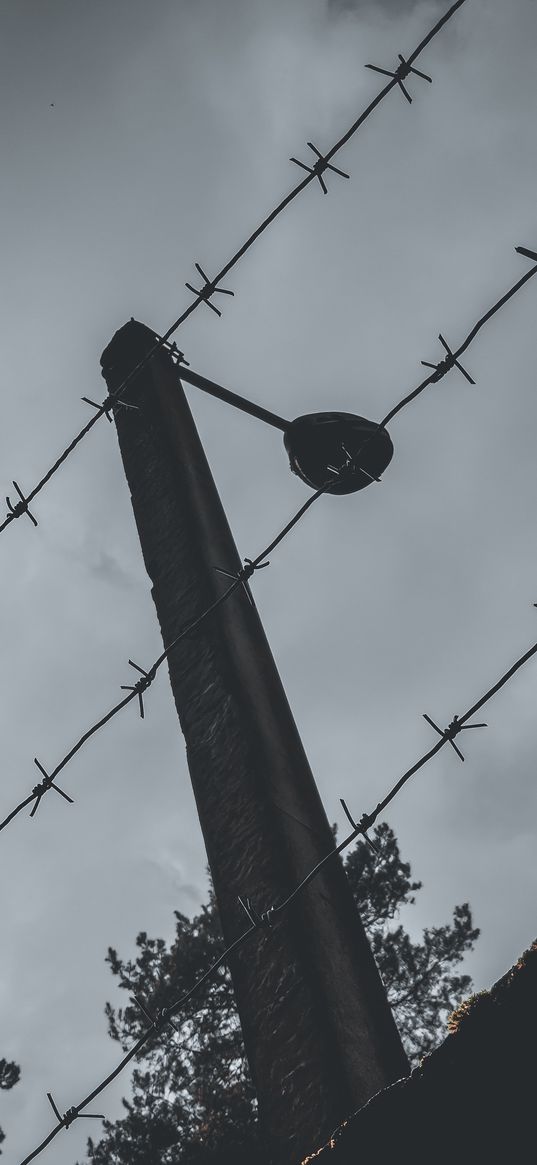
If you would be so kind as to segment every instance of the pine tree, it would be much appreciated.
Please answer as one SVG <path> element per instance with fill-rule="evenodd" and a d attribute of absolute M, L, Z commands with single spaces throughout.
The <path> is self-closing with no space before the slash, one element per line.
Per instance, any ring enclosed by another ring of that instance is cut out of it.
<path fill-rule="evenodd" d="M 7 1090 L 12 1088 L 18 1081 L 20 1077 L 20 1068 L 16 1063 L 7 1061 L 5 1058 L 0 1058 L 0 1089 Z M 5 1134 L 0 1127 L 0 1145 L 5 1139 Z M 0 1148 L 0 1155 L 3 1153 Z"/>
<path fill-rule="evenodd" d="M 174 1019 L 179 1035 L 171 1028 L 145 1045 L 133 1074 L 133 1097 L 124 1103 L 126 1115 L 116 1122 L 105 1122 L 105 1135 L 99 1143 L 88 1141 L 88 1157 L 97 1165 L 222 1165 L 264 1162 L 264 1152 L 256 1121 L 256 1101 L 245 1055 L 229 972 L 224 966 Z M 411 866 L 401 860 L 397 839 L 385 823 L 375 829 L 375 841 L 381 852 L 380 863 L 361 839 L 344 863 L 409 1059 L 414 1063 L 441 1040 L 447 1016 L 471 988 L 471 978 L 454 970 L 475 942 L 480 932 L 474 928 L 468 903 L 455 907 L 451 924 L 424 930 L 421 942 L 414 943 L 396 917 L 402 906 L 413 904 L 421 883 L 411 880 Z M 106 1004 L 110 1035 L 126 1050 L 148 1025 L 134 997 L 151 1010 L 166 1007 L 183 994 L 220 954 L 224 944 L 212 890 L 207 904 L 192 921 L 176 911 L 176 938 L 171 946 L 144 933 L 138 934 L 136 959 L 123 961 L 111 947 L 106 958 L 120 986 L 129 994 L 129 1004 L 117 1010 Z"/>

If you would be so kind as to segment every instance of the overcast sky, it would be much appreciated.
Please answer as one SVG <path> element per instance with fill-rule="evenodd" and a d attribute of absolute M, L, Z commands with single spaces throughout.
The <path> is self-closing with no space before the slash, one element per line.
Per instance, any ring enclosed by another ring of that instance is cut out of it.
<path fill-rule="evenodd" d="M 412 50 L 447 4 L 305 0 L 1 0 L 3 398 L 0 459 L 2 496 L 14 478 L 28 491 L 88 414 L 80 396 L 103 397 L 98 357 L 116 329 L 132 315 L 163 332 L 187 304 L 196 260 L 212 275 L 300 175 L 288 156 L 307 157 L 307 139 L 327 150 L 383 84 L 364 64 L 391 66 Z M 382 482 L 356 495 L 321 499 L 254 581 L 256 599 L 330 819 L 342 822 L 339 797 L 359 816 L 435 741 L 421 713 L 443 724 L 465 710 L 537 639 L 535 312 L 537 281 L 530 283 L 480 334 L 464 361 L 477 383 L 474 389 L 455 371 L 411 406 L 390 426 L 396 452 Z M 468 0 L 419 61 L 435 82 L 409 81 L 413 106 L 395 89 L 336 160 L 353 180 L 330 177 L 328 197 L 312 184 L 227 278 L 236 298 L 222 300 L 222 320 L 201 306 L 177 336 L 194 368 L 286 416 L 335 407 L 377 420 L 422 378 L 420 359 L 440 359 L 439 330 L 456 347 L 479 316 L 528 268 L 513 246 L 537 247 L 535 204 L 535 64 L 537 13 L 533 0 Z M 2 937 L 0 1054 L 21 1063 L 22 1083 L 0 1098 L 6 1162 L 17 1163 L 53 1126 L 47 1090 L 64 1112 L 114 1067 L 119 1051 L 107 1036 L 103 1003 L 120 999 L 103 958 L 110 943 L 128 957 L 139 929 L 170 938 L 175 908 L 192 914 L 206 898 L 205 858 L 176 714 L 164 670 L 147 696 L 145 722 L 132 705 L 87 746 L 61 777 L 75 805 L 49 794 L 33 820 L 22 814 L 1 836 Z M 127 658 L 152 662 L 161 647 L 113 427 L 102 421 L 33 505 L 39 529 L 22 518 L 2 534 L 3 755 L 0 818 L 35 784 L 34 754 L 50 769 L 130 681 Z M 482 936 L 468 964 L 478 990 L 491 984 L 535 937 L 537 798 L 535 779 L 535 663 L 530 663 L 486 708 L 487 731 L 465 735 L 465 765 L 447 748 L 403 791 L 386 816 L 424 888 L 407 920 L 414 930 L 448 921 L 453 904 L 469 899 Z M 289 472 L 280 433 L 188 388 L 187 392 L 242 555 L 255 556 L 309 494 Z M 67 1165 L 83 1155 L 89 1125 L 79 1121 L 41 1159 Z M 128 1076 L 100 1098 L 97 1110 L 117 1117 Z"/>

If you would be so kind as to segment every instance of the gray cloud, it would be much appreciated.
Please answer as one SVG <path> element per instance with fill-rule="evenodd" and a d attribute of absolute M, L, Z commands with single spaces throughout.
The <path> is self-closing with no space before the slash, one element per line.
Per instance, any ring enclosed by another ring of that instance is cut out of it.
<path fill-rule="evenodd" d="M 123 588 L 133 586 L 132 576 L 124 569 L 115 556 L 105 551 L 100 551 L 95 560 L 90 563 L 89 569 L 92 574 L 113 586 Z"/>
<path fill-rule="evenodd" d="M 350 12 L 359 12 L 377 10 L 396 16 L 404 15 L 423 3 L 423 0 L 328 0 L 328 11 L 335 14 Z M 434 4 L 440 6 L 443 0 L 431 0 L 430 7 Z"/>

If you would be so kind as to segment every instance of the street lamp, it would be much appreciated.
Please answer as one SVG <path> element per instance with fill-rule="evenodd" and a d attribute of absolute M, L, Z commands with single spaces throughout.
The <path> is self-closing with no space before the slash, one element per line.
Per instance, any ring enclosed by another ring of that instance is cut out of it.
<path fill-rule="evenodd" d="M 345 494 L 355 492 L 378 480 L 393 457 L 393 444 L 386 429 L 367 419 L 350 413 L 331 411 L 307 414 L 290 421 L 200 375 L 179 361 L 177 366 L 180 379 L 282 431 L 291 469 L 306 484 L 315 490 L 326 487 L 326 493 Z"/>

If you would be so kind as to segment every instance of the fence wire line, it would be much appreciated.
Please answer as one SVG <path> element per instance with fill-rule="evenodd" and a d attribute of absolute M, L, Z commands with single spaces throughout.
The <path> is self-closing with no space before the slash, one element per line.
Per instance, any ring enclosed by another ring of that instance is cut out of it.
<path fill-rule="evenodd" d="M 129 659 L 129 663 L 142 677 L 132 686 L 128 686 L 129 694 L 112 707 L 102 718 L 85 731 L 50 774 L 42 766 L 36 757 L 34 761 L 42 775 L 42 780 L 32 788 L 32 792 L 17 805 L 0 824 L 0 832 L 26 808 L 33 803 L 31 815 L 35 815 L 43 795 L 52 788 L 66 799 L 71 800 L 54 782 L 57 777 L 88 740 L 92 737 L 134 699 L 139 699 L 140 713 L 144 716 L 143 694 L 154 680 L 158 670 L 175 647 L 186 637 L 197 629 L 204 620 L 240 587 L 244 585 L 266 557 L 274 550 L 318 498 L 328 491 L 337 479 L 331 478 L 305 502 L 269 545 L 254 560 L 246 559 L 245 565 L 230 587 L 171 642 L 147 671 Z M 359 457 L 375 435 L 430 385 L 436 383 L 456 367 L 470 380 L 469 374 L 460 365 L 459 360 L 483 326 L 537 273 L 537 263 L 493 305 L 476 323 L 458 348 L 452 352 L 442 336 L 440 336 L 447 354 L 438 364 L 429 364 L 434 370 L 417 387 L 390 410 L 369 437 L 365 439 L 357 453 L 342 466 L 342 472 L 360 472 Z M 180 365 L 176 366 L 180 379 Z"/>
<path fill-rule="evenodd" d="M 89 1093 L 75 1106 L 68 1109 L 45 1139 L 20 1164 L 27 1165 L 47 1147 L 63 1128 L 67 1128 L 80 1116 L 89 1115 L 82 1112 L 123 1070 L 145 1045 L 151 1036 L 159 1035 L 200 988 L 231 955 L 248 941 L 257 930 L 270 931 L 279 915 L 289 907 L 335 855 L 339 854 L 360 836 L 367 838 L 367 832 L 374 824 L 379 816 L 416 772 L 423 767 L 448 743 L 453 746 L 455 738 L 462 730 L 487 726 L 467 723 L 537 652 L 537 642 L 526 652 L 460 717 L 456 715 L 445 730 L 436 729 L 440 740 L 401 776 L 370 814 L 364 813 L 358 823 L 354 822 L 344 803 L 345 812 L 353 825 L 352 832 L 317 863 L 282 902 L 259 912 L 249 898 L 239 900 L 250 922 L 249 926 L 196 981 L 186 993 L 168 1007 L 160 1010 L 152 1020 L 150 1025 L 122 1058 L 116 1067 Z"/>
<path fill-rule="evenodd" d="M 42 780 L 33 788 L 31 793 L 16 806 L 0 824 L 0 832 L 26 808 L 33 803 L 33 808 L 30 815 L 34 816 L 42 798 L 51 788 L 67 800 L 73 801 L 55 782 L 58 775 L 81 749 L 84 744 L 134 699 L 138 698 L 142 718 L 144 717 L 143 694 L 154 680 L 158 670 L 178 644 L 192 633 L 239 588 L 247 587 L 249 579 L 255 571 L 267 565 L 263 560 L 275 549 L 309 509 L 338 479 L 332 477 L 306 501 L 264 550 L 254 560 L 246 559 L 245 564 L 237 574 L 229 587 L 198 616 L 192 621 L 169 643 L 147 671 L 129 659 L 130 665 L 140 673 L 140 679 L 133 685 L 128 687 L 129 694 L 122 699 L 84 733 L 53 770 L 49 774 L 35 757 L 34 761 L 42 775 Z"/>
<path fill-rule="evenodd" d="M 8 514 L 0 525 L 0 534 L 16 518 L 26 514 L 38 525 L 28 509 L 31 503 L 102 416 L 108 414 L 114 402 L 118 401 L 126 388 L 201 303 L 205 303 L 217 313 L 222 314 L 210 302 L 210 297 L 220 290 L 226 294 L 235 294 L 217 286 L 220 282 L 252 246 L 259 237 L 295 198 L 313 182 L 318 180 L 326 193 L 322 175 L 328 170 L 335 170 L 329 162 L 354 135 L 375 109 L 393 88 L 402 85 L 403 80 L 414 71 L 412 65 L 437 34 L 466 0 L 456 0 L 445 14 L 441 17 L 408 58 L 399 57 L 400 63 L 392 74 L 388 74 L 391 78 L 341 138 L 323 155 L 309 142 L 316 159 L 310 167 L 297 163 L 309 172 L 270 213 L 253 232 L 213 279 L 208 279 L 199 264 L 195 264 L 205 283 L 199 292 L 194 292 L 196 298 L 157 340 L 153 346 L 102 404 L 96 407 L 96 412 L 66 447 L 50 468 L 27 495 L 13 482 L 20 500 L 14 506 L 7 497 Z M 382 74 L 389 71 L 381 69 Z"/>
<path fill-rule="evenodd" d="M 331 478 L 305 502 L 269 545 L 253 560 L 245 559 L 245 565 L 230 587 L 171 642 L 147 671 L 129 660 L 129 664 L 140 674 L 140 679 L 130 687 L 129 694 L 116 704 L 81 736 L 50 774 L 33 758 L 42 775 L 42 780 L 33 788 L 31 793 L 16 806 L 0 824 L 0 832 L 26 808 L 33 803 L 31 815 L 35 814 L 43 795 L 51 789 L 70 799 L 54 782 L 56 778 L 89 739 L 93 736 L 134 699 L 139 699 L 140 713 L 144 717 L 143 694 L 153 681 L 158 670 L 171 652 L 186 637 L 197 629 L 204 620 L 241 586 L 245 585 L 253 572 L 261 566 L 262 562 L 278 545 L 318 498 L 322 496 L 339 479 Z M 360 472 L 359 458 L 363 451 L 386 425 L 430 385 L 436 383 L 456 367 L 469 379 L 469 375 L 460 365 L 459 360 L 483 326 L 537 273 L 537 263 L 493 305 L 474 325 L 460 346 L 453 352 L 441 336 L 447 354 L 437 365 L 431 364 L 433 371 L 410 393 L 391 409 L 370 436 L 366 438 L 353 458 L 346 461 L 340 472 Z M 180 365 L 176 366 L 180 379 Z"/>
<path fill-rule="evenodd" d="M 452 351 L 440 334 L 439 338 L 446 352 L 442 360 L 438 363 L 434 372 L 426 378 L 407 396 L 389 411 L 380 423 L 380 427 L 384 427 L 405 407 L 419 395 L 429 385 L 438 381 L 444 375 L 454 367 L 458 368 L 468 381 L 473 382 L 467 372 L 459 365 L 459 360 L 483 327 L 525 284 L 537 274 L 537 264 L 531 268 L 481 317 L 470 331 L 458 349 Z M 515 247 L 516 252 L 527 253 L 525 248 Z M 421 361 L 430 366 L 429 362 Z"/>

